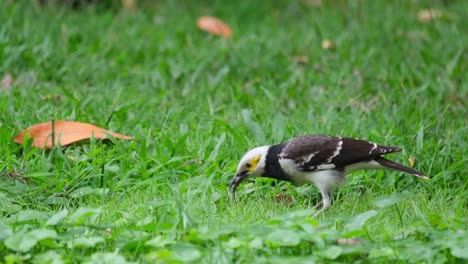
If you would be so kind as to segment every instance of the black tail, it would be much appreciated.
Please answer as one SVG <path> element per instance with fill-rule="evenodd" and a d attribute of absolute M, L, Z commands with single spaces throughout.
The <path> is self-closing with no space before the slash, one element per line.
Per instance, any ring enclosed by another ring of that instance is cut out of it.
<path fill-rule="evenodd" d="M 427 176 L 420 172 L 413 169 L 400 164 L 389 160 L 379 156 L 373 159 L 381 165 L 388 168 L 404 172 L 415 175 L 416 176 L 423 179 L 429 179 Z"/>

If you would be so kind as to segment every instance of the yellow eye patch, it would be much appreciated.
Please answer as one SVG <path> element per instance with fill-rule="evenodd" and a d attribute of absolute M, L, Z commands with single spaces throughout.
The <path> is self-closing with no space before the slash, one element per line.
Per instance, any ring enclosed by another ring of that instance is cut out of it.
<path fill-rule="evenodd" d="M 249 165 L 248 169 L 251 173 L 257 166 L 260 160 L 261 156 L 256 156 L 258 157 L 253 158 L 250 163 L 250 167 Z"/>

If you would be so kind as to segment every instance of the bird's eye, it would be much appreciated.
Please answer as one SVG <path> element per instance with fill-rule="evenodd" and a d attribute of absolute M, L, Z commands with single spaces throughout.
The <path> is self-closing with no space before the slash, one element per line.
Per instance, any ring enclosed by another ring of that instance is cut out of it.
<path fill-rule="evenodd" d="M 248 162 L 246 165 L 246 168 L 250 168 L 251 166 L 250 162 L 249 164 Z"/>

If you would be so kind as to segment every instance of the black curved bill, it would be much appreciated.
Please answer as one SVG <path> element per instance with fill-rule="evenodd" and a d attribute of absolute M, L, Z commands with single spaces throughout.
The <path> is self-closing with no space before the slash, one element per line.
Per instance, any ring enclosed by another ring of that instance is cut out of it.
<path fill-rule="evenodd" d="M 235 192 L 240 183 L 245 179 L 246 179 L 248 175 L 248 171 L 243 171 L 243 172 L 236 174 L 232 180 L 229 186 L 229 190 L 232 192 Z"/>

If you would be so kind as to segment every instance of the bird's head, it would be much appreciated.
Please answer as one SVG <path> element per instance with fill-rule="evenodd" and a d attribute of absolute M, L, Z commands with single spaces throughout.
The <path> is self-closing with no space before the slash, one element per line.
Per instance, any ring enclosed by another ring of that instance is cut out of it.
<path fill-rule="evenodd" d="M 266 156 L 268 152 L 269 146 L 261 146 L 263 147 L 258 147 L 248 151 L 241 160 L 239 164 L 235 175 L 228 188 L 234 193 L 240 183 L 244 180 L 248 178 L 257 177 L 261 176 L 265 172 Z"/>

